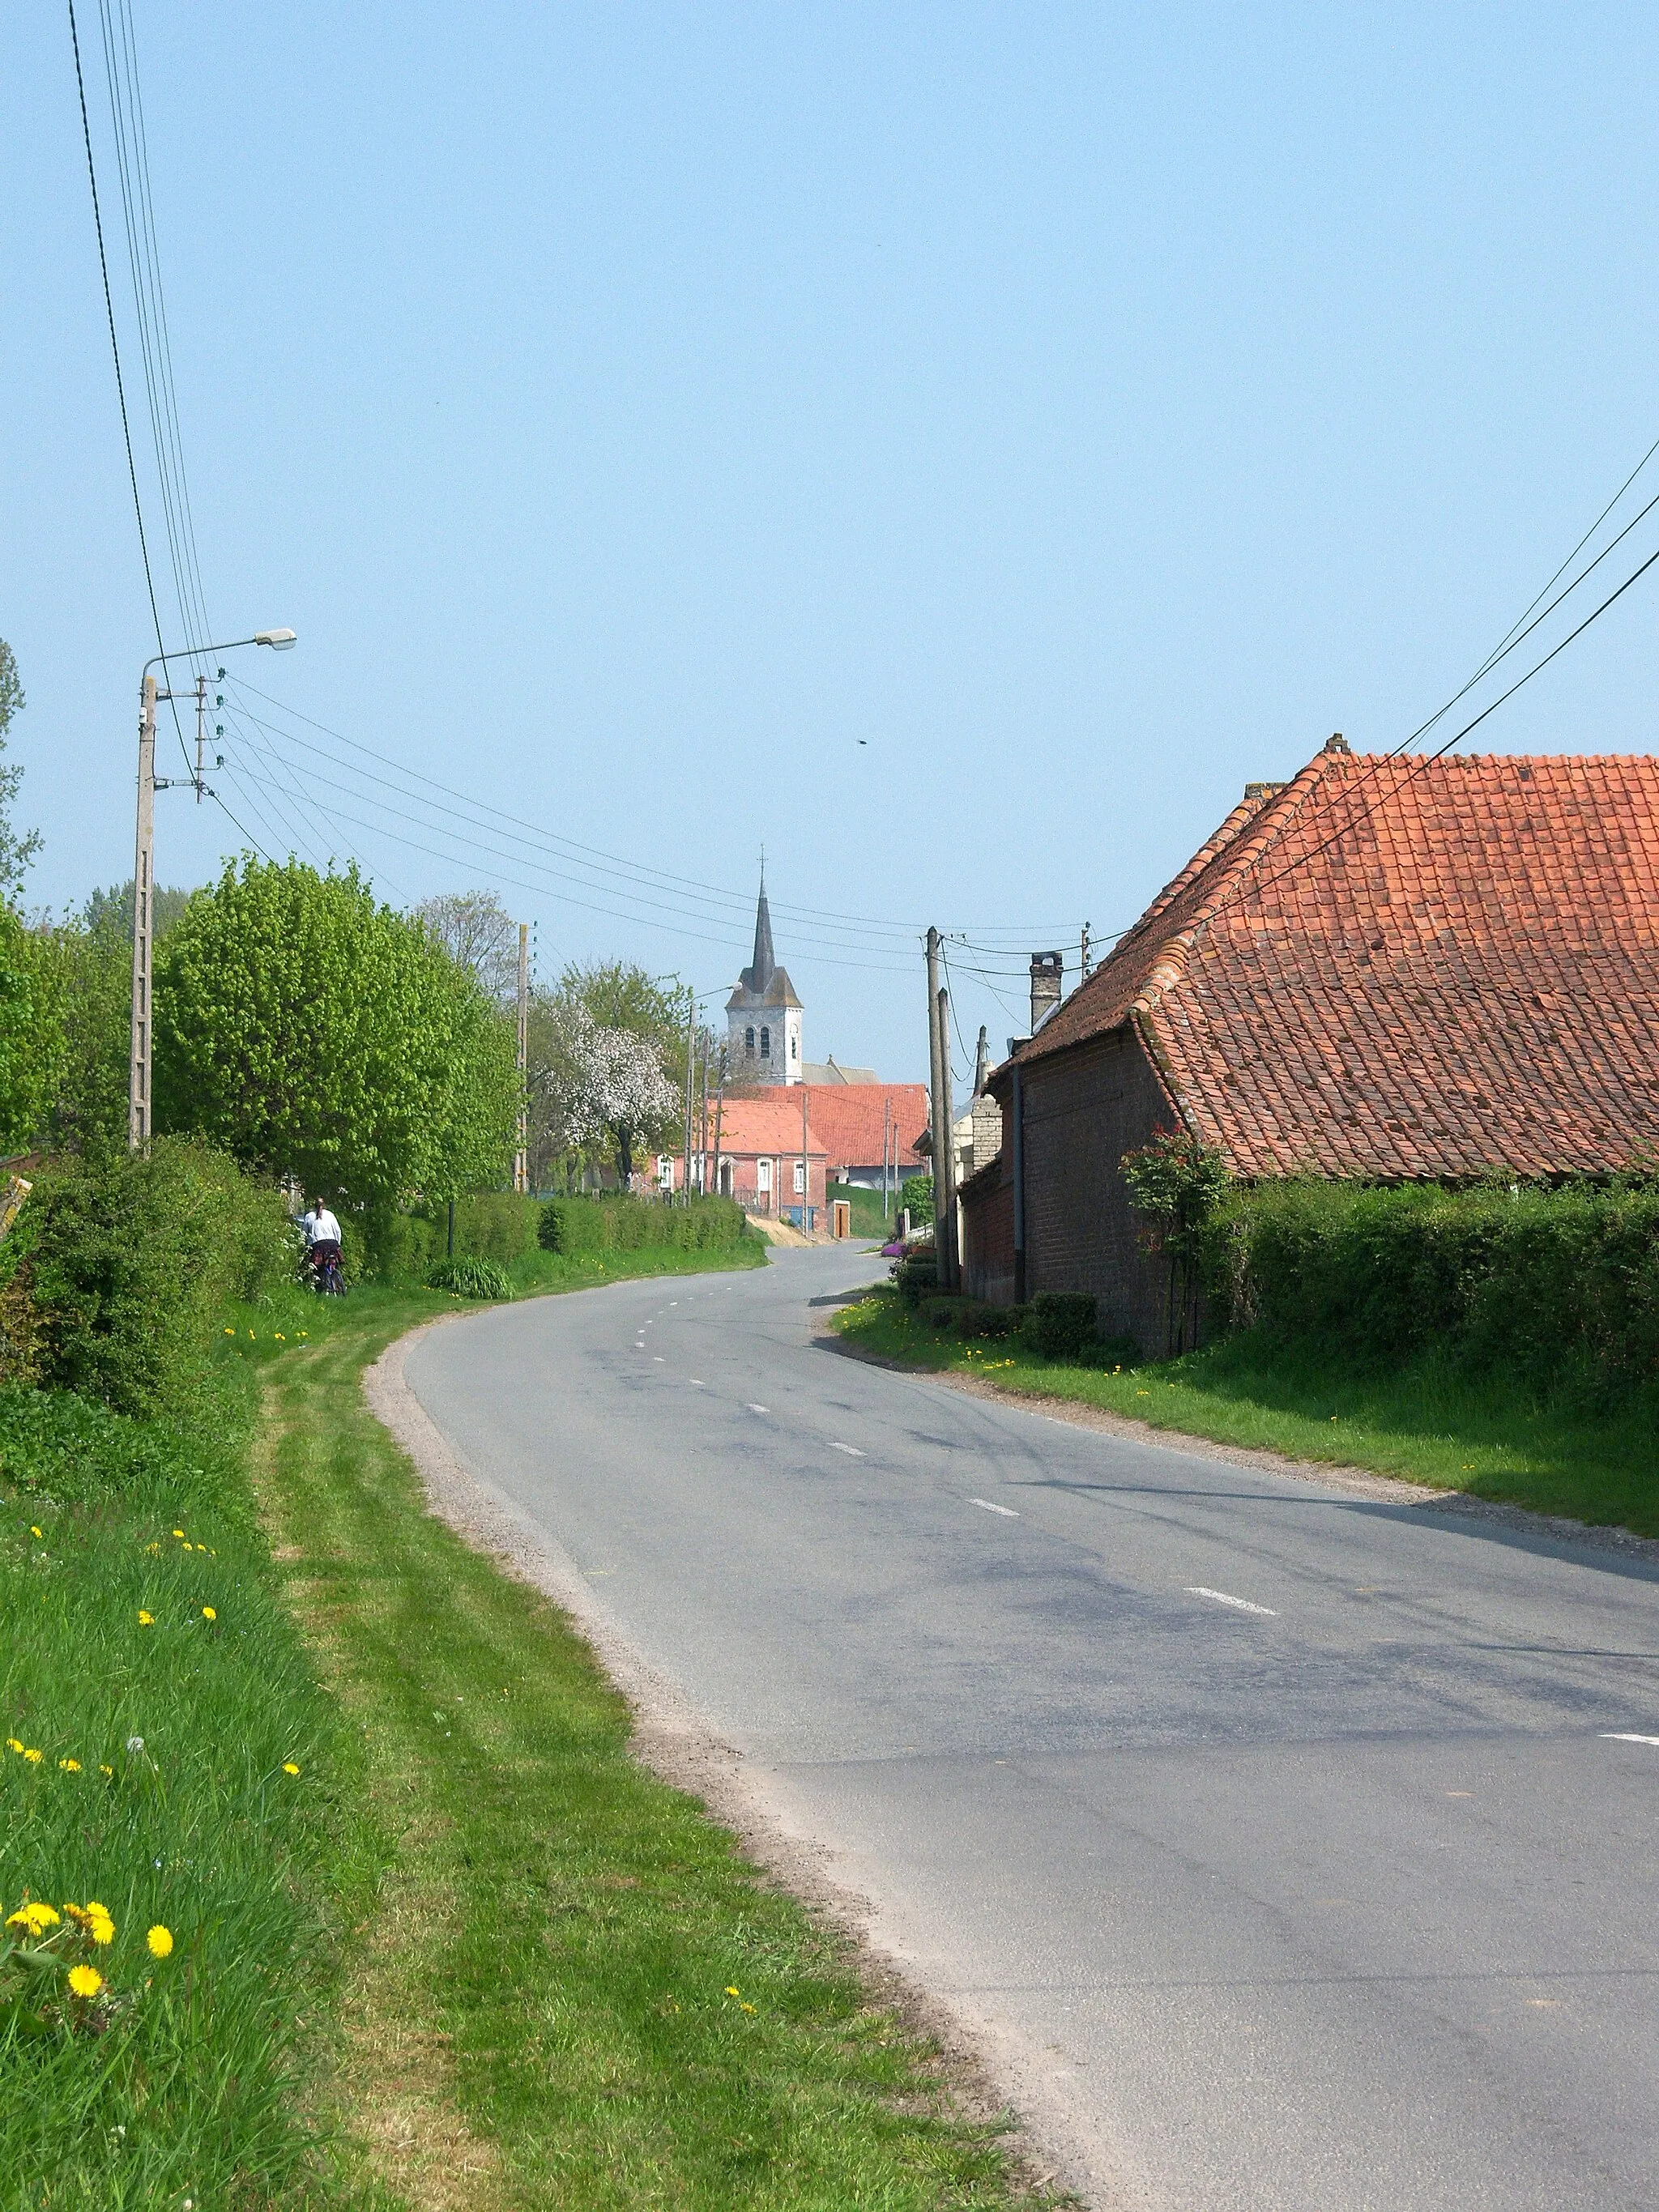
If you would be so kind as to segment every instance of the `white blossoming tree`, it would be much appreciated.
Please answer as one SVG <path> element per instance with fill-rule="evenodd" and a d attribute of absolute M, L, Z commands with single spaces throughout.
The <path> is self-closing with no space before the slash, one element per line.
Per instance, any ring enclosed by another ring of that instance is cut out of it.
<path fill-rule="evenodd" d="M 612 1148 L 620 1187 L 630 1188 L 635 1145 L 650 1141 L 672 1127 L 680 1109 L 678 1091 L 665 1074 L 657 1040 L 637 1030 L 600 1024 L 579 999 L 567 996 L 550 1010 L 550 1052 L 538 1073 L 538 1088 L 550 1139 L 557 1149 L 574 1152 L 604 1142 Z"/>

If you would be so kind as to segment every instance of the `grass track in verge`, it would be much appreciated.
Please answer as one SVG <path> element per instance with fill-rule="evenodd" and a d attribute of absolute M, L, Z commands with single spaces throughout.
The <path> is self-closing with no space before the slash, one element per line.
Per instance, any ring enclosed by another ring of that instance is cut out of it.
<path fill-rule="evenodd" d="M 1424 1485 L 1659 1537 L 1659 1445 L 1650 1410 L 1638 1403 L 1601 1415 L 1539 1403 L 1503 1378 L 1477 1379 L 1430 1359 L 1385 1373 L 1346 1371 L 1332 1361 L 1277 1351 L 1246 1336 L 1171 1362 L 1110 1372 L 1047 1361 L 1014 1341 L 968 1340 L 941 1332 L 880 1286 L 837 1315 L 833 1326 L 852 1346 L 909 1366 L 975 1376 L 1013 1396 L 1045 1396 L 1095 1407 L 1176 1432 L 1311 1462 L 1357 1466 Z"/>
<path fill-rule="evenodd" d="M 433 1302 L 367 1293 L 331 1316 L 326 1333 L 270 1370 L 256 1479 L 278 1559 L 325 1677 L 361 1730 L 374 1817 L 396 1839 L 379 1908 L 365 1934 L 341 2095 L 377 2177 L 410 2205 L 561 2208 L 767 2208 L 769 2212 L 886 2212 L 1026 2204 L 993 2134 L 957 2115 L 927 2051 L 866 1996 L 840 1942 L 754 1871 L 693 1800 L 651 1778 L 629 1757 L 628 1711 L 562 1616 L 427 1515 L 415 1474 L 362 1401 L 362 1367 Z"/>

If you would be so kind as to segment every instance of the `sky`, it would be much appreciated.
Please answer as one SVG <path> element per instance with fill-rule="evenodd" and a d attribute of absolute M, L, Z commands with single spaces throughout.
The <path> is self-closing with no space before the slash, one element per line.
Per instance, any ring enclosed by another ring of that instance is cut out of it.
<path fill-rule="evenodd" d="M 157 798 L 158 878 L 198 884 L 243 849 L 361 865 L 391 902 L 483 888 L 536 927 L 538 972 L 612 957 L 685 979 L 718 1010 L 748 951 L 763 848 L 778 951 L 805 1004 L 805 1054 L 926 1077 L 924 928 L 949 930 L 959 1087 L 982 1022 L 994 1049 L 1024 1028 L 1027 954 L 1110 939 L 1259 778 L 1287 777 L 1338 729 L 1358 751 L 1395 746 L 1465 683 L 1658 438 L 1659 11 L 1634 7 L 737 6 L 106 3 L 130 15 L 202 609 L 214 642 L 290 624 L 296 649 L 227 653 L 216 799 Z M 65 11 L 0 3 L 0 620 L 28 694 L 10 743 L 26 772 L 17 815 L 45 835 L 27 899 L 59 911 L 131 873 L 137 684 L 156 646 L 126 470 Z M 1658 569 L 1480 728 L 1480 750 L 1649 750 Z M 140 490 L 167 646 L 204 641 L 174 591 L 125 243 L 98 0 L 76 8 Z M 1611 589 L 1659 540 L 1652 517 L 1597 572 Z M 1620 513 L 1659 489 L 1656 460 Z"/>

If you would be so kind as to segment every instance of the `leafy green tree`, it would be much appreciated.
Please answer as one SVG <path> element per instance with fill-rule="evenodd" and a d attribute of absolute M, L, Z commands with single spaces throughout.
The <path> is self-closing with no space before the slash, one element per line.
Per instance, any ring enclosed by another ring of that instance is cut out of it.
<path fill-rule="evenodd" d="M 0 896 L 14 902 L 20 894 L 25 873 L 40 848 L 42 840 L 38 830 L 20 836 L 12 826 L 11 811 L 23 775 L 22 768 L 0 763 Z M 11 722 L 26 703 L 15 654 L 5 641 L 0 639 L 0 757 L 6 750 Z"/>
<path fill-rule="evenodd" d="M 502 1174 L 513 1142 L 519 1093 L 512 1036 L 471 975 L 460 969 L 420 923 L 378 903 L 356 869 L 325 876 L 294 860 L 280 866 L 248 859 L 193 900 L 157 952 L 155 982 L 156 1126 L 203 1136 L 258 1172 L 296 1178 L 307 1191 L 355 1207 L 383 1208 L 418 1192 L 441 1196 Z"/>
<path fill-rule="evenodd" d="M 125 1148 L 127 1140 L 131 969 L 132 883 L 95 890 L 77 915 L 53 927 L 47 935 L 47 954 L 61 988 L 64 1039 L 54 1093 L 46 1118 L 46 1133 L 52 1146 L 93 1159 Z M 158 944 L 178 921 L 192 894 L 185 889 L 157 886 L 153 896 L 155 933 Z"/>

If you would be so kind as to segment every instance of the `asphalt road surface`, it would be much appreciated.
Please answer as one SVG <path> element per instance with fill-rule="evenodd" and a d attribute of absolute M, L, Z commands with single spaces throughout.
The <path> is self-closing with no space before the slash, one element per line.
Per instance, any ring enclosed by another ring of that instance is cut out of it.
<path fill-rule="evenodd" d="M 1659 2051 L 1655 1817 L 1659 1781 L 1659 1578 L 1651 1562 L 1091 1431 L 855 1362 L 813 1341 L 829 1303 L 880 1264 L 838 1249 L 778 1252 L 763 1273 L 644 1281 L 501 1309 L 431 1334 L 409 1354 L 407 1379 L 460 1458 L 532 1515 L 580 1565 L 629 1642 L 743 1751 L 791 1825 L 823 1840 L 915 1976 L 975 2020 L 1095 2203 L 1212 2212 L 1570 2212 L 1659 2206 Z"/>

